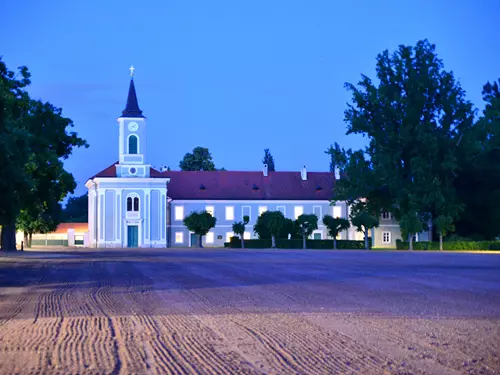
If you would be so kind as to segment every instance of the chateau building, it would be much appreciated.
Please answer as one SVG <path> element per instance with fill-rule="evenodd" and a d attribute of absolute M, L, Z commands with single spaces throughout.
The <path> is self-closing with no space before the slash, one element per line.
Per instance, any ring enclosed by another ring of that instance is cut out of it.
<path fill-rule="evenodd" d="M 196 236 L 183 225 L 183 218 L 193 211 L 206 210 L 217 218 L 217 225 L 203 239 L 203 246 L 222 246 L 232 235 L 232 224 L 247 215 L 251 218 L 244 235 L 245 239 L 256 238 L 252 230 L 257 218 L 265 210 L 281 210 L 286 217 L 294 219 L 304 212 L 317 214 L 319 227 L 310 237 L 317 239 L 328 239 L 326 228 L 322 224 L 322 217 L 327 214 L 337 217 L 348 217 L 349 209 L 345 203 L 339 202 L 334 207 L 330 204 L 335 178 L 331 172 L 308 172 L 305 167 L 295 172 L 271 172 L 264 166 L 263 171 L 160 171 L 151 167 L 147 160 L 147 121 L 139 107 L 133 76 L 130 83 L 126 106 L 118 120 L 118 161 L 89 179 L 85 185 L 88 189 L 89 204 L 88 219 L 89 243 L 91 247 L 178 247 L 197 246 Z M 381 216 L 380 227 L 372 231 L 374 245 L 380 247 L 395 247 L 396 238 L 400 238 L 399 226 L 388 214 Z M 362 239 L 362 234 L 351 228 L 340 235 L 340 239 Z"/>

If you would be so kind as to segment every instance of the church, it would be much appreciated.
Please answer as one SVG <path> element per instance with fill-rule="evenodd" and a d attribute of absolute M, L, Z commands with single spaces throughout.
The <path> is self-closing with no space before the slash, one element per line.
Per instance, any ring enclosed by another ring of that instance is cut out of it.
<path fill-rule="evenodd" d="M 349 218 L 349 206 L 339 201 L 334 207 L 330 204 L 335 178 L 331 172 L 308 172 L 305 166 L 296 171 L 268 171 L 266 166 L 260 171 L 160 171 L 152 168 L 147 159 L 147 120 L 139 106 L 134 78 L 132 74 L 125 108 L 118 120 L 118 160 L 86 181 L 88 192 L 88 238 L 90 247 L 105 248 L 115 247 L 148 248 L 183 247 L 197 246 L 196 236 L 184 226 L 183 219 L 193 211 L 207 210 L 216 218 L 218 223 L 203 239 L 203 247 L 221 247 L 233 236 L 232 224 L 247 215 L 250 221 L 244 234 L 245 239 L 257 238 L 252 230 L 257 218 L 265 210 L 279 210 L 288 218 L 295 219 L 304 212 L 318 215 L 318 229 L 311 235 L 313 239 L 328 239 L 327 229 L 322 225 L 322 217 L 327 214 L 337 217 Z M 399 225 L 386 213 L 380 217 L 380 227 L 371 232 L 375 247 L 395 247 L 396 238 L 400 238 Z M 341 239 L 362 239 L 362 234 L 351 228 L 340 235 Z"/>

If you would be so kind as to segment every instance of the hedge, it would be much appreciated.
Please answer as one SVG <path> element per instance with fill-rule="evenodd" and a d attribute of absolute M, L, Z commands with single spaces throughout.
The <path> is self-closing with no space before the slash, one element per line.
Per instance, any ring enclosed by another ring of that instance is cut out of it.
<path fill-rule="evenodd" d="M 276 239 L 276 244 L 277 248 L 286 249 L 303 249 L 303 243 L 302 239 Z M 271 248 L 272 243 L 271 239 L 252 239 L 248 240 L 245 240 L 245 248 L 254 249 L 262 249 Z M 306 249 L 333 249 L 333 240 L 330 239 L 326 240 L 306 240 Z M 344 240 L 337 240 L 337 249 L 365 249 L 364 241 Z M 224 247 L 233 248 L 241 248 L 241 241 L 239 237 L 231 237 L 230 242 L 228 243 L 224 243 Z M 371 238 L 369 238 L 369 245 L 371 248 Z"/>
<path fill-rule="evenodd" d="M 500 241 L 444 241 L 443 244 L 443 250 L 500 250 Z M 413 242 L 413 250 L 439 250 L 439 242 Z M 396 242 L 396 246 L 398 250 L 409 250 L 409 243 L 398 240 Z"/>

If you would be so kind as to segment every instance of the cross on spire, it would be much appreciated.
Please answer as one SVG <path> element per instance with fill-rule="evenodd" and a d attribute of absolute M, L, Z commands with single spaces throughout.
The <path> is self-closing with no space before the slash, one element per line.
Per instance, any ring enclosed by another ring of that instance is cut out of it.
<path fill-rule="evenodd" d="M 135 68 L 132 66 L 129 68 L 131 77 L 129 89 L 126 106 L 122 113 L 122 117 L 140 117 L 140 118 L 144 117 L 138 105 L 138 103 L 133 76 Z"/>

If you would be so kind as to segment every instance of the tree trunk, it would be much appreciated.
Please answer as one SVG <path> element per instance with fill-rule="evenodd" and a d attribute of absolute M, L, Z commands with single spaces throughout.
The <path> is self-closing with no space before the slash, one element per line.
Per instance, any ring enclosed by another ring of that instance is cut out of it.
<path fill-rule="evenodd" d="M 369 250 L 368 237 L 368 229 L 366 229 L 364 233 L 365 249 L 368 250 Z"/>
<path fill-rule="evenodd" d="M 29 236 L 28 232 L 25 232 L 23 233 L 24 247 L 28 248 L 29 246 L 29 239 L 28 235 Z"/>
<path fill-rule="evenodd" d="M 413 251 L 413 236 L 410 232 L 409 237 L 409 251 Z"/>
<path fill-rule="evenodd" d="M 30 232 L 29 235 L 29 243 L 28 247 L 31 248 L 32 246 L 32 237 L 33 233 Z"/>
<path fill-rule="evenodd" d="M 335 238 L 334 236 L 333 243 L 334 246 L 333 247 L 335 251 L 337 248 L 337 241 L 336 236 Z"/>
<path fill-rule="evenodd" d="M 245 248 L 244 241 L 244 234 L 239 235 L 241 236 L 241 244 L 243 250 Z"/>
<path fill-rule="evenodd" d="M 16 251 L 16 232 L 15 221 L 12 222 L 2 226 L 1 239 L 1 250 L 6 251 Z"/>
<path fill-rule="evenodd" d="M 275 236 L 273 234 L 271 238 L 272 242 L 272 248 L 276 248 Z"/>
<path fill-rule="evenodd" d="M 439 244 L 440 251 L 443 251 L 443 236 L 441 232 L 439 235 L 439 240 L 440 246 Z"/>
<path fill-rule="evenodd" d="M 303 234 L 303 249 L 306 249 L 306 236 L 307 235 Z"/>
<path fill-rule="evenodd" d="M 202 235 L 198 235 L 199 239 L 199 247 L 202 248 L 203 248 L 202 242 L 202 238 L 203 236 Z"/>

